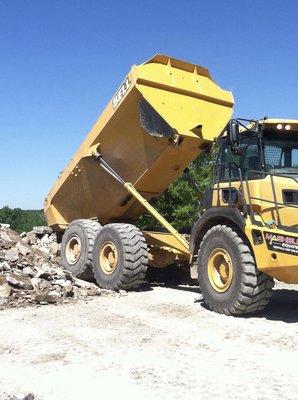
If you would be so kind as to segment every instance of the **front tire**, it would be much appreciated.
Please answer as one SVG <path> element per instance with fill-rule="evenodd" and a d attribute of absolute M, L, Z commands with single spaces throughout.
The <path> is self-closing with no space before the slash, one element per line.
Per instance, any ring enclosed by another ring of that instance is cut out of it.
<path fill-rule="evenodd" d="M 233 229 L 225 225 L 218 225 L 211 228 L 205 235 L 201 243 L 198 255 L 198 278 L 200 287 L 205 303 L 211 310 L 228 315 L 233 315 L 257 312 L 265 308 L 269 302 L 274 284 L 273 279 L 257 269 L 251 250 L 243 241 L 239 234 Z"/>
<path fill-rule="evenodd" d="M 148 255 L 146 241 L 141 231 L 135 225 L 120 223 L 112 223 L 104 226 L 95 240 L 92 259 L 93 273 L 99 287 L 107 289 L 120 290 L 118 289 L 132 290 L 138 288 L 144 280 L 148 264 Z"/>

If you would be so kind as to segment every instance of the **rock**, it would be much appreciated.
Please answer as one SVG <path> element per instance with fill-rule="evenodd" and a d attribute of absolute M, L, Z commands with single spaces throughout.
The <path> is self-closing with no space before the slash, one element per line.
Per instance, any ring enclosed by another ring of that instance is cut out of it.
<path fill-rule="evenodd" d="M 8 232 L 2 231 L 0 233 L 0 239 L 2 239 L 4 241 L 11 243 L 15 242 L 14 241 L 7 233 Z"/>
<path fill-rule="evenodd" d="M 66 280 L 61 279 L 57 280 L 56 280 L 52 283 L 63 289 L 63 293 L 68 296 L 69 296 L 73 294 L 73 285 L 71 281 L 70 280 Z"/>
<path fill-rule="evenodd" d="M 7 283 L 3 283 L 5 284 L 0 285 L 0 298 L 4 298 L 5 299 L 9 298 L 10 295 L 12 291 L 11 285 L 10 287 Z"/>
<path fill-rule="evenodd" d="M 55 255 L 54 256 L 58 255 L 58 254 L 60 251 L 60 245 L 58 243 L 54 242 L 50 243 L 49 247 L 51 254 Z"/>
<path fill-rule="evenodd" d="M 55 267 L 55 276 L 56 274 L 57 278 L 61 278 L 66 279 L 72 281 L 73 281 L 74 278 L 73 277 L 69 272 L 65 270 L 65 271 L 60 267 Z"/>
<path fill-rule="evenodd" d="M 119 290 L 120 297 L 121 296 L 127 296 L 127 291 L 125 290 Z"/>
<path fill-rule="evenodd" d="M 80 288 L 86 289 L 90 289 L 94 287 L 98 287 L 93 283 L 82 280 L 78 278 L 74 278 L 73 281 L 75 286 L 79 287 Z"/>
<path fill-rule="evenodd" d="M 31 296 L 31 300 L 37 303 L 47 303 L 54 304 L 59 302 L 60 298 L 59 294 L 58 294 L 55 292 L 48 293 L 44 293 L 40 292 L 42 293 L 35 293 Z"/>
<path fill-rule="evenodd" d="M 40 290 L 44 291 L 45 290 L 49 291 L 51 289 L 52 285 L 50 281 L 44 280 L 40 280 L 39 286 Z"/>
<path fill-rule="evenodd" d="M 72 282 L 68 281 L 65 281 L 68 283 L 62 288 L 64 289 L 64 293 L 68 296 L 72 295 L 73 293 L 73 286 Z"/>
<path fill-rule="evenodd" d="M 23 272 L 26 276 L 27 275 L 32 278 L 35 276 L 35 270 L 34 272 L 33 268 L 29 267 L 25 267 L 24 269 L 23 267 Z"/>
<path fill-rule="evenodd" d="M 34 277 L 30 279 L 30 281 L 34 290 L 37 291 L 41 290 L 40 289 L 39 285 L 41 281 L 41 279 Z"/>
<path fill-rule="evenodd" d="M 9 262 L 15 262 L 17 261 L 19 257 L 18 254 L 18 250 L 14 247 L 10 249 L 5 252 L 5 260 Z"/>
<path fill-rule="evenodd" d="M 30 245 L 30 241 L 29 237 L 25 236 L 27 237 L 23 237 L 22 240 L 22 242 L 28 245 L 29 243 Z"/>
<path fill-rule="evenodd" d="M 39 267 L 37 268 L 37 272 L 36 277 L 39 278 L 48 279 L 52 279 L 52 274 L 53 276 L 54 271 L 53 267 L 48 263 L 44 263 Z"/>
<path fill-rule="evenodd" d="M 50 244 L 52 240 L 50 239 L 48 234 L 45 234 L 40 240 L 40 246 L 42 247 L 46 247 Z"/>
<path fill-rule="evenodd" d="M 57 279 L 53 281 L 53 284 L 58 285 L 62 287 L 64 287 L 72 283 L 70 282 L 72 281 L 61 279 Z"/>
<path fill-rule="evenodd" d="M 40 227 L 35 227 L 33 228 L 33 232 L 37 235 L 38 235 L 42 236 L 48 234 L 52 234 L 53 232 L 52 228 L 51 228 L 47 226 L 38 226 Z"/>
<path fill-rule="evenodd" d="M 88 296 L 100 296 L 101 294 L 101 289 L 98 287 L 94 285 L 94 287 L 87 289 L 87 292 Z"/>
<path fill-rule="evenodd" d="M 5 229 L 6 227 L 6 229 L 10 228 L 10 224 L 0 223 L 0 229 Z"/>
<path fill-rule="evenodd" d="M 11 269 L 11 268 L 8 263 L 7 261 L 4 261 L 0 263 L 0 270 L 5 271 L 10 271 Z"/>
<path fill-rule="evenodd" d="M 12 400 L 34 400 L 34 394 L 30 393 L 26 394 L 21 393 L 14 395 L 12 398 Z"/>
<path fill-rule="evenodd" d="M 100 296 L 105 296 L 103 297 L 111 296 L 115 296 L 113 297 L 117 296 L 117 292 L 113 291 L 114 290 L 104 289 L 100 289 Z"/>
<path fill-rule="evenodd" d="M 9 284 L 15 287 L 28 290 L 33 289 L 33 287 L 29 277 L 26 276 L 21 274 L 11 273 L 8 276 L 7 274 L 6 280 Z"/>
<path fill-rule="evenodd" d="M 32 245 L 37 243 L 37 238 L 34 232 L 31 232 L 27 233 L 27 234 L 25 238 L 23 238 L 24 243 L 25 241 L 29 244 Z"/>
<path fill-rule="evenodd" d="M 88 290 L 86 289 L 75 287 L 73 289 L 74 295 L 76 298 L 87 297 L 88 295 Z"/>
<path fill-rule="evenodd" d="M 16 245 L 16 247 L 19 252 L 20 253 L 24 256 L 25 256 L 30 253 L 30 250 L 26 247 L 18 242 Z"/>
<path fill-rule="evenodd" d="M 3 306 L 7 305 L 9 303 L 9 299 L 7 298 L 1 298 L 0 296 L 0 307 Z"/>
<path fill-rule="evenodd" d="M 40 246 L 41 247 L 36 247 L 39 248 L 43 253 L 50 254 L 50 249 L 48 247 Z"/>

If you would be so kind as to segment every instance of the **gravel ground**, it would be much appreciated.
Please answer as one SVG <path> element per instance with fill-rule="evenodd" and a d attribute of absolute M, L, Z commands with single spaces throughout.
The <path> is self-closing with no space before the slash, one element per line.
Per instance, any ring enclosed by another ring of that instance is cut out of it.
<path fill-rule="evenodd" d="M 298 341 L 298 287 L 279 284 L 275 290 L 270 307 L 261 315 L 243 318 L 229 317 L 213 313 L 205 309 L 197 289 L 193 287 L 176 287 L 150 286 L 139 292 L 133 292 L 121 297 L 97 297 L 89 301 L 82 300 L 75 304 L 38 306 L 0 311 L 0 317 L 0 399 L 7 399 L 19 392 L 34 393 L 36 399 L 47 400 L 81 400 L 98 399 L 105 395 L 109 399 L 237 399 L 298 399 L 297 349 Z"/>

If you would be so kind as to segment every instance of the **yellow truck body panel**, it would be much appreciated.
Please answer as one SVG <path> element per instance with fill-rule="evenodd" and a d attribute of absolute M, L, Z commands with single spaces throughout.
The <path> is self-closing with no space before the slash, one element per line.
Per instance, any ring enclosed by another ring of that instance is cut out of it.
<path fill-rule="evenodd" d="M 133 221 L 144 212 L 144 207 L 108 174 L 98 166 L 91 156 L 94 149 L 100 152 L 102 156 L 126 182 L 130 182 L 143 197 L 149 201 L 156 199 L 166 190 L 168 186 L 182 174 L 187 165 L 206 149 L 206 144 L 214 140 L 225 127 L 232 114 L 234 101 L 231 92 L 223 90 L 214 82 L 206 68 L 162 55 L 157 55 L 143 64 L 133 67 L 55 184 L 45 200 L 45 214 L 49 225 L 65 229 L 72 220 L 83 218 L 97 218 L 102 224 L 110 222 Z M 167 137 L 157 133 L 150 134 L 142 125 L 140 113 L 141 104 L 145 104 L 153 120 L 153 126 L 156 120 L 171 129 L 171 134 Z"/>

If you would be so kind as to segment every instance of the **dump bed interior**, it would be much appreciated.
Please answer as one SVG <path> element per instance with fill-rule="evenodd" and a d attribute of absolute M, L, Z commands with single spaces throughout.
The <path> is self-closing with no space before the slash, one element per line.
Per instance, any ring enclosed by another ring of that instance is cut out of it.
<path fill-rule="evenodd" d="M 82 218 L 97 218 L 101 223 L 127 221 L 133 221 L 144 212 L 142 205 L 132 198 L 123 187 L 100 167 L 92 157 L 92 152 L 96 147 L 102 156 L 125 181 L 131 182 L 140 193 L 149 201 L 156 199 L 166 190 L 170 183 L 180 176 L 185 168 L 201 152 L 206 150 L 206 145 L 221 133 L 232 115 L 233 98 L 231 93 L 220 88 L 212 79 L 207 69 L 162 55 L 157 55 L 143 64 L 133 67 L 80 147 L 52 188 L 45 201 L 45 213 L 49 225 L 64 229 L 72 220 Z"/>

